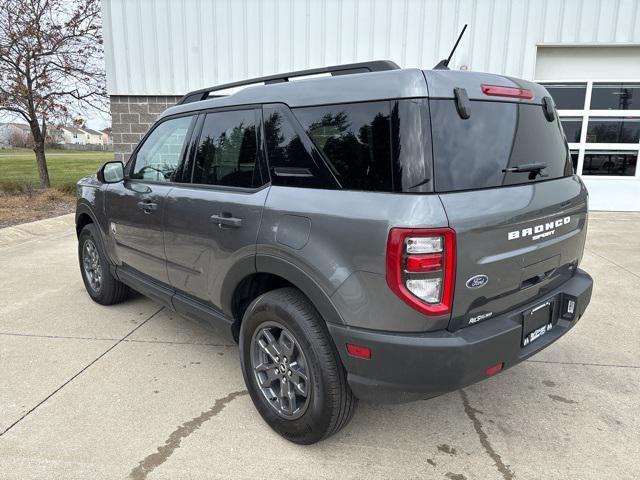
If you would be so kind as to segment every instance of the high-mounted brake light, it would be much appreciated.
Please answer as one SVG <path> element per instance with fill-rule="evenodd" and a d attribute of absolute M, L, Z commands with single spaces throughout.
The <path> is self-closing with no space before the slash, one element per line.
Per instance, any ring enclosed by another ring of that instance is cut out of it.
<path fill-rule="evenodd" d="M 490 96 L 511 97 L 516 98 L 529 99 L 529 100 L 534 98 L 533 92 L 531 90 L 514 87 L 509 87 L 492 85 L 482 84 L 481 89 L 484 94 Z"/>
<path fill-rule="evenodd" d="M 386 276 L 389 287 L 406 303 L 418 311 L 432 316 L 449 314 L 451 310 L 455 277 L 455 258 L 456 250 L 455 231 L 449 228 L 421 229 L 391 228 L 387 243 Z"/>

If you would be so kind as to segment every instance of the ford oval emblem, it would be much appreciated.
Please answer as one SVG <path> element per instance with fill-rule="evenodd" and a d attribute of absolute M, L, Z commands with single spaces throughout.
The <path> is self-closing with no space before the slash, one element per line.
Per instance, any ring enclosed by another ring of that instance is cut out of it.
<path fill-rule="evenodd" d="M 479 274 L 481 275 L 476 275 L 468 279 L 466 283 L 467 288 L 472 289 L 476 289 L 482 287 L 488 283 L 488 277 L 483 274 Z"/>

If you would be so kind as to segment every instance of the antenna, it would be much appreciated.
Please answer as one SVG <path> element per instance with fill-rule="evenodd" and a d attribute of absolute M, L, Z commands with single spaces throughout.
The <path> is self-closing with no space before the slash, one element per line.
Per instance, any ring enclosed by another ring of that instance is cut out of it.
<path fill-rule="evenodd" d="M 462 38 L 466 30 L 468 25 L 466 23 L 462 29 L 453 48 L 450 53 L 447 59 L 440 61 L 433 69 L 449 69 L 448 66 L 452 57 L 456 50 L 460 41 Z"/>

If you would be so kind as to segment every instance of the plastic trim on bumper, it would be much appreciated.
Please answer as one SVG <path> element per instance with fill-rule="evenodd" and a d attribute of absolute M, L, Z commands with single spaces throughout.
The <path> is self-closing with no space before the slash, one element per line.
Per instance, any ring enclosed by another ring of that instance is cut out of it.
<path fill-rule="evenodd" d="M 486 378 L 485 371 L 488 367 L 504 362 L 504 370 L 515 365 L 553 343 L 576 324 L 584 312 L 590 300 L 593 282 L 587 273 L 579 269 L 573 277 L 558 288 L 520 308 L 478 324 L 452 332 L 445 330 L 415 335 L 384 333 L 338 325 L 327 324 L 348 374 L 348 381 L 355 395 L 365 401 L 379 403 L 395 403 L 428 398 L 465 387 Z M 575 314 L 572 320 L 559 319 L 552 329 L 542 337 L 526 347 L 521 347 L 522 333 L 522 313 L 531 307 L 563 294 L 576 298 Z M 370 361 L 349 356 L 346 350 L 347 342 L 369 347 L 373 353 Z"/>

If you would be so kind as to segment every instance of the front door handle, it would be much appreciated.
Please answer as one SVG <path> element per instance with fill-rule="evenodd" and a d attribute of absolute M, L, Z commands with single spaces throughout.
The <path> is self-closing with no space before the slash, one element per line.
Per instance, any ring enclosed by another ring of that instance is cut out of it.
<path fill-rule="evenodd" d="M 224 213 L 211 215 L 210 220 L 215 223 L 221 228 L 225 227 L 240 228 L 242 225 L 242 219 L 234 217 L 229 213 L 223 212 Z"/>
<path fill-rule="evenodd" d="M 153 212 L 153 211 L 157 209 L 157 204 L 152 202 L 146 202 L 142 201 L 137 203 L 138 208 L 142 210 L 146 213 L 149 214 Z"/>

